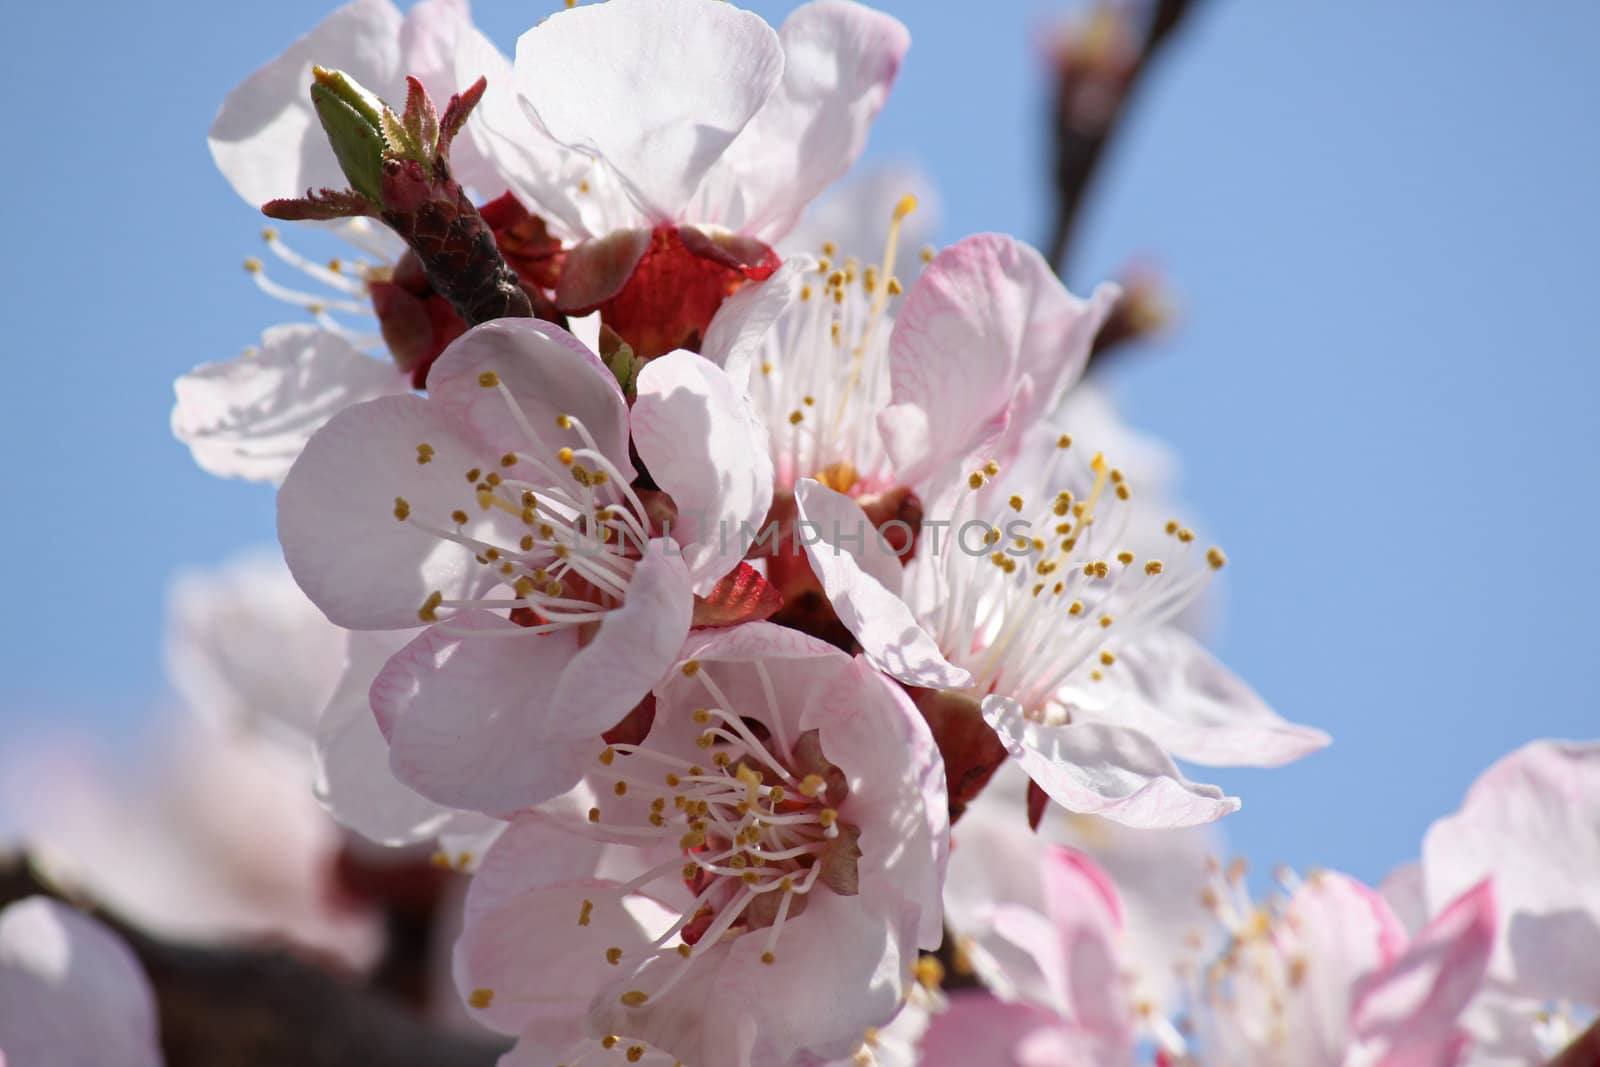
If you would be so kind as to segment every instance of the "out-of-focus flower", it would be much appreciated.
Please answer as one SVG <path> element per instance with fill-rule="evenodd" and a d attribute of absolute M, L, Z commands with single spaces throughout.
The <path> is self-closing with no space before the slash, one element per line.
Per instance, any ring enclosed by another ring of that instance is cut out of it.
<path fill-rule="evenodd" d="M 503 319 L 475 328 L 447 349 L 433 369 L 429 395 L 385 398 L 346 409 L 313 437 L 279 494 L 279 532 L 290 569 L 312 600 L 337 624 L 360 630 L 399 630 L 437 622 L 392 659 L 373 685 L 373 705 L 399 777 L 426 797 L 450 806 L 502 815 L 548 799 L 576 783 L 580 763 L 655 684 L 675 659 L 693 617 L 695 593 L 710 594 L 743 553 L 733 532 L 765 515 L 771 496 L 771 472 L 763 430 L 723 372 L 699 356 L 683 351 L 653 361 L 640 373 L 632 409 L 601 359 L 560 328 L 532 319 Z M 670 537 L 657 535 L 664 525 L 634 489 L 630 441 L 670 499 Z"/>
<path fill-rule="evenodd" d="M 485 1023 L 520 1037 L 519 1054 L 532 1064 L 541 1049 L 557 1057 L 584 1035 L 634 1041 L 706 1067 L 752 1063 L 816 1062 L 849 1055 L 898 1013 L 911 985 L 919 947 L 934 947 L 941 938 L 940 901 L 947 829 L 942 769 L 926 725 L 900 691 L 866 664 L 802 634 L 763 622 L 691 637 L 682 663 L 657 690 L 654 724 L 642 743 L 609 745 L 590 766 L 585 787 L 545 809 L 520 816 L 487 856 L 470 890 L 466 932 L 457 949 L 458 983 Z"/>
<path fill-rule="evenodd" d="M 157 1067 L 161 1062 L 154 997 L 143 969 L 123 941 L 102 924 L 53 899 L 35 895 L 0 909 L 0 1062 L 19 1067 Z"/>
<path fill-rule="evenodd" d="M 1483 773 L 1470 789 L 1459 811 L 1434 823 L 1423 840 L 1421 871 L 1423 895 L 1432 915 L 1463 889 L 1488 875 L 1493 877 L 1501 918 L 1485 988 L 1464 1019 L 1476 1038 L 1472 1064 L 1492 1065 L 1543 1062 L 1571 1043 L 1600 1009 L 1600 846 L 1600 742 L 1537 741 L 1508 754 Z"/>

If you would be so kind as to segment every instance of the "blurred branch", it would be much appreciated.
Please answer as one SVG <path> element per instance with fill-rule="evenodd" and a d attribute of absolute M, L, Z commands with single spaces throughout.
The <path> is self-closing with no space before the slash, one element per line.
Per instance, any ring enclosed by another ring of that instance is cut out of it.
<path fill-rule="evenodd" d="M 235 947 L 182 945 L 151 937 L 102 909 L 96 908 L 42 878 L 24 854 L 0 854 L 0 906 L 33 895 L 51 896 L 79 907 L 114 929 L 127 942 L 149 975 L 158 1002 L 161 1039 L 168 1067 L 344 1067 L 356 1063 L 378 1067 L 490 1067 L 504 1049 L 489 1041 L 442 1030 L 427 1025 L 387 998 L 282 951 Z"/>
<path fill-rule="evenodd" d="M 1549 1062 L 1545 1067 L 1600 1067 L 1600 1020 L 1597 1020 L 1565 1050 Z"/>
<path fill-rule="evenodd" d="M 1056 49 L 1057 90 L 1053 113 L 1055 214 L 1046 248 L 1048 261 L 1063 275 L 1075 227 L 1092 178 L 1127 109 L 1128 103 L 1162 46 L 1171 38 L 1198 0 L 1156 0 L 1149 21 L 1137 45 L 1121 5 L 1099 4 L 1087 24 L 1064 34 Z"/>

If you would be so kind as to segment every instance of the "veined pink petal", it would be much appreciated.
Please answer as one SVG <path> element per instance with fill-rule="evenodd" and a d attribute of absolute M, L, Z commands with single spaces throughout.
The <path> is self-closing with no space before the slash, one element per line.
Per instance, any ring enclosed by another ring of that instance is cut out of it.
<path fill-rule="evenodd" d="M 719 223 L 772 243 L 790 230 L 811 200 L 850 168 L 865 146 L 869 128 L 886 100 L 911 39 L 905 27 L 894 18 L 849 0 L 814 0 L 795 9 L 778 30 L 784 57 L 783 78 L 766 102 L 708 174 L 701 195 L 706 221 Z"/>
<path fill-rule="evenodd" d="M 574 655 L 577 639 L 571 631 L 537 636 L 496 636 L 496 632 L 516 631 L 515 624 L 485 612 L 469 612 L 427 630 L 390 659 L 371 686 L 372 707 L 389 738 L 391 764 L 397 777 L 422 795 L 448 806 L 501 815 L 548 800 L 570 789 L 580 778 L 582 761 L 600 749 L 598 734 L 604 723 L 586 731 L 588 708 L 556 706 L 540 679 L 554 680 Z"/>
<path fill-rule="evenodd" d="M 515 84 L 529 106 L 555 141 L 605 160 L 652 223 L 678 222 L 705 175 L 765 102 L 782 76 L 783 54 L 776 34 L 758 16 L 712 0 L 613 0 L 557 13 L 518 39 Z"/>
<path fill-rule="evenodd" d="M 341 410 L 307 443 L 278 493 L 278 533 L 288 565 L 298 584 L 334 624 L 354 629 L 398 629 L 420 626 L 419 610 L 434 591 L 451 600 L 473 598 L 495 581 L 492 572 L 476 563 L 473 550 L 418 528 L 417 522 L 501 543 L 513 524 L 498 512 L 476 509 L 459 525 L 451 517 L 471 495 L 462 473 L 484 462 L 481 447 L 462 438 L 459 426 L 432 399 L 409 395 L 379 398 Z"/>
<path fill-rule="evenodd" d="M 986 459 L 1006 460 L 1018 437 L 1038 416 L 1052 408 L 1081 372 L 1094 336 L 1116 298 L 1116 288 L 1102 285 L 1087 301 L 1067 292 L 1038 252 L 1006 236 L 980 233 L 942 251 L 907 293 L 891 337 L 892 404 L 878 419 L 900 483 L 914 486 L 983 447 Z"/>

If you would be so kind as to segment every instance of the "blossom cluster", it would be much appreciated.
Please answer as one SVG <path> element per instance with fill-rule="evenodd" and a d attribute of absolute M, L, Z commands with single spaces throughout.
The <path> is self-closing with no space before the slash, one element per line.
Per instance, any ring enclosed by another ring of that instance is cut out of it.
<path fill-rule="evenodd" d="M 1592 746 L 1539 744 L 1507 757 L 1425 841 L 1422 862 L 1376 891 L 1333 871 L 1281 876 L 1282 892 L 1254 901 L 1241 869 L 1215 861 L 1211 825 L 1241 803 L 1177 765 L 1278 767 L 1325 746 L 1326 734 L 1284 719 L 1205 648 L 1194 623 L 1225 554 L 1172 514 L 1166 456 L 1124 426 L 1084 370 L 1121 293 L 1114 284 L 1075 296 L 1027 243 L 995 233 L 917 248 L 918 198 L 909 188 L 814 205 L 858 160 L 911 42 L 900 21 L 849 0 L 809 0 L 776 28 L 723 0 L 606 0 L 557 12 L 523 33 L 510 60 L 471 23 L 464 0 L 424 0 L 402 15 L 385 0 L 352 0 L 231 93 L 210 132 L 213 159 L 241 196 L 282 219 L 314 219 L 352 250 L 324 263 L 268 229 L 273 265 L 246 264 L 261 289 L 305 313 L 235 360 L 202 365 L 178 381 L 172 428 L 208 472 L 276 484 L 282 571 L 231 593 L 241 614 L 202 623 L 271 667 L 242 680 L 236 657 L 194 638 L 179 644 L 222 677 L 200 704 L 279 685 L 265 718 L 312 750 L 305 777 L 342 828 L 382 847 L 424 846 L 471 878 L 449 970 L 469 1017 L 512 1042 L 505 1067 L 606 1062 L 725 1067 L 843 1064 L 1312 1064 L 1515 1063 L 1559 1047 L 1599 997 L 1596 900 L 1541 856 L 1581 854 L 1594 872 L 1600 756 Z M 104 975 L 136 969 L 101 928 L 41 901 L 0 914 L 0 979 L 36 999 L 83 976 L 60 971 L 60 943 L 112 958 Z M 136 974 L 104 1023 L 154 1063 L 152 1010 Z M 296 621 L 255 641 L 237 637 L 257 614 Z M 801 236 L 821 216 L 836 233 Z"/>

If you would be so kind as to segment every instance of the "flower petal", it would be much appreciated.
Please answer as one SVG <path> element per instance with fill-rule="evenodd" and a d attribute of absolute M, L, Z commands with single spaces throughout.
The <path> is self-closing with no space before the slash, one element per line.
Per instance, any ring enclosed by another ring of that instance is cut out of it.
<path fill-rule="evenodd" d="M 1062 695 L 1072 707 L 1075 721 L 1106 721 L 1141 731 L 1177 758 L 1213 766 L 1279 766 L 1326 746 L 1330 739 L 1325 732 L 1285 721 L 1195 639 L 1175 627 L 1162 627 L 1115 646 L 1116 668 L 1105 672 L 1101 680 Z"/>
<path fill-rule="evenodd" d="M 493 583 L 493 575 L 474 559 L 474 550 L 418 528 L 418 522 L 444 531 L 455 531 L 454 511 L 469 512 L 461 533 L 501 544 L 515 543 L 511 522 L 478 508 L 462 472 L 483 462 L 482 447 L 463 438 L 462 430 L 433 400 L 410 395 L 380 398 L 343 410 L 311 438 L 278 493 L 278 532 L 287 564 L 297 583 L 333 623 L 351 629 L 395 629 L 420 626 L 419 610 L 435 590 L 448 600 L 472 598 Z"/>
<path fill-rule="evenodd" d="M 936 689 L 960 688 L 970 683 L 970 673 L 947 662 L 935 641 L 919 624 L 899 594 L 903 581 L 900 560 L 880 539 L 869 518 L 855 501 L 810 479 L 802 479 L 795 490 L 800 522 L 813 525 L 804 542 L 808 559 L 837 615 L 877 666 L 907 684 Z"/>
<path fill-rule="evenodd" d="M 1092 723 L 1046 726 L 1028 719 L 1017 701 L 991 694 L 982 701 L 983 715 L 1036 783 L 1055 801 L 1074 812 L 1099 815 L 1134 828 L 1164 828 L 1195 825 L 1213 821 L 1239 808 L 1238 798 L 1225 797 L 1217 787 L 1189 782 L 1156 743 L 1139 731 Z"/>
<path fill-rule="evenodd" d="M 157 1067 L 163 1060 L 158 1046 L 156 1009 L 150 983 L 130 949 L 107 927 L 60 902 L 34 895 L 0 909 L 0 1059 L 21 1066 L 46 1063 L 55 1067 Z"/>
<path fill-rule="evenodd" d="M 732 381 L 742 390 L 748 390 L 752 372 L 772 328 L 791 306 L 798 302 L 802 282 L 806 274 L 815 269 L 817 262 L 812 256 L 802 254 L 788 257 L 778 271 L 765 281 L 748 283 L 724 300 L 710 324 L 700 348 L 701 354 L 724 370 Z"/>
<path fill-rule="evenodd" d="M 891 403 L 878 420 L 901 484 L 913 486 L 980 448 L 1003 463 L 1015 438 L 1056 403 L 1082 371 L 1094 336 L 1118 295 L 1114 286 L 1102 286 L 1086 301 L 1067 291 L 1038 252 L 1002 234 L 979 234 L 941 251 L 908 292 L 891 335 Z"/>
<path fill-rule="evenodd" d="M 517 88 L 550 135 L 558 142 L 605 160 L 653 224 L 678 221 L 705 175 L 767 99 L 782 76 L 783 54 L 776 34 L 758 16 L 712 0 L 614 0 L 557 13 L 518 39 L 515 73 Z"/>
<path fill-rule="evenodd" d="M 308 92 L 313 64 L 342 70 L 380 97 L 393 100 L 403 88 L 400 49 L 401 14 L 388 0 L 354 0 L 331 13 L 281 55 L 258 70 L 227 95 L 207 137 L 214 162 L 241 197 L 256 207 L 271 199 L 301 195 L 308 189 L 344 189 L 348 184 L 311 105 Z"/>
<path fill-rule="evenodd" d="M 616 379 L 596 355 L 564 329 L 540 319 L 497 319 L 470 329 L 446 349 L 428 375 L 430 396 L 486 444 L 494 459 L 505 452 L 516 452 L 553 467 L 555 454 L 563 447 L 582 448 L 584 443 L 576 432 L 558 427 L 557 416 L 566 415 L 580 420 L 606 458 L 628 482 L 635 476 L 628 458 L 627 406 Z M 513 398 L 515 409 L 499 388 L 483 386 L 481 376 L 492 372 Z"/>
<path fill-rule="evenodd" d="M 1418 935 L 1402 955 L 1389 966 L 1363 980 L 1356 989 L 1351 1021 L 1359 1046 L 1349 1062 L 1354 1067 L 1366 1064 L 1449 1064 L 1462 1039 L 1457 1019 L 1478 989 L 1486 971 L 1496 935 L 1496 908 L 1492 881 L 1485 879 L 1446 907 Z"/>
<path fill-rule="evenodd" d="M 202 364 L 175 381 L 176 402 L 171 417 L 172 434 L 189 447 L 197 464 L 211 474 L 280 483 L 312 434 L 337 412 L 359 401 L 409 390 L 406 378 L 395 366 L 367 356 L 340 335 L 309 325 L 282 325 L 264 331 L 261 350 L 229 361 Z"/>
<path fill-rule="evenodd" d="M 389 632 L 360 632 L 349 635 L 346 669 L 336 691 L 323 712 L 316 733 L 316 794 L 327 810 L 342 826 L 387 847 L 411 845 L 455 828 L 476 817 L 430 800 L 398 780 L 390 766 L 388 742 L 381 732 L 370 704 L 369 692 L 375 678 L 389 658 L 407 644 L 408 634 Z"/>
<path fill-rule="evenodd" d="M 1566 999 L 1600 1005 L 1600 898 L 1595 894 L 1593 872 L 1600 869 L 1600 742 L 1538 741 L 1517 750 L 1490 767 L 1472 786 L 1459 812 L 1431 826 L 1423 841 L 1423 863 L 1428 901 L 1435 910 L 1486 876 L 1493 875 L 1502 916 L 1501 933 L 1491 964 L 1491 975 L 1507 984 L 1507 991 L 1544 999 Z"/>
<path fill-rule="evenodd" d="M 562 668 L 549 699 L 566 722 L 565 738 L 596 735 L 616 724 L 664 677 L 675 661 L 689 631 L 694 598 L 685 564 L 669 540 L 651 540 L 629 583 L 625 603 L 607 613 L 596 634 Z"/>
<path fill-rule="evenodd" d="M 390 740 L 390 761 L 397 777 L 424 796 L 451 807 L 502 815 L 551 799 L 577 784 L 583 761 L 599 751 L 598 726 L 585 738 L 582 720 L 574 721 L 586 708 L 559 706 L 538 679 L 554 679 L 576 652 L 576 637 L 570 632 L 532 636 L 500 636 L 515 631 L 515 623 L 485 612 L 470 612 L 428 629 L 390 659 L 371 685 L 372 707 Z"/>
<path fill-rule="evenodd" d="M 784 53 L 783 77 L 771 96 L 709 173 L 701 193 L 701 221 L 715 222 L 770 242 L 789 232 L 813 198 L 852 167 L 865 145 L 869 128 L 886 101 L 911 38 L 904 25 L 886 14 L 846 0 L 814 0 L 793 10 L 777 33 Z"/>
<path fill-rule="evenodd" d="M 678 514 L 672 535 L 684 546 L 683 555 L 696 592 L 704 594 L 743 558 L 747 545 L 771 507 L 774 477 L 766 428 L 739 387 L 717 365 L 694 353 L 680 350 L 650 361 L 641 372 L 631 420 L 634 444 L 657 484 L 673 498 Z"/>

